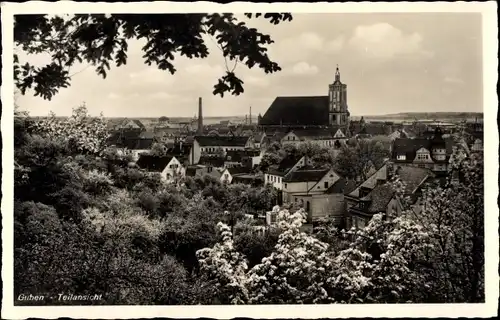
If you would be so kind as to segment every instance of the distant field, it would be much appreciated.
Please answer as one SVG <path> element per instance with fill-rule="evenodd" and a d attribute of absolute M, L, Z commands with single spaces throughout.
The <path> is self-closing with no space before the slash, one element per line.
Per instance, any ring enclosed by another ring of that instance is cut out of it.
<path fill-rule="evenodd" d="M 483 121 L 483 113 L 463 112 L 441 112 L 431 113 L 413 112 L 411 113 L 404 113 L 384 115 L 371 115 L 363 116 L 366 121 L 391 121 L 396 122 L 420 120 L 426 120 L 433 121 L 431 120 L 446 121 L 452 121 L 450 122 L 464 120 L 472 121 L 476 119 Z M 352 116 L 351 119 L 354 120 L 358 120 L 362 117 L 358 116 Z"/>

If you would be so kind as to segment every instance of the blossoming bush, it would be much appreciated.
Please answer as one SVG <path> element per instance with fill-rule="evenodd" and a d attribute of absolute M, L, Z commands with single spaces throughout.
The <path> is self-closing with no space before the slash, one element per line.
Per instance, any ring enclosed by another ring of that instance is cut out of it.
<path fill-rule="evenodd" d="M 67 119 L 58 119 L 54 113 L 50 113 L 48 117 L 34 123 L 34 130 L 43 136 L 50 139 L 61 139 L 68 142 L 72 149 L 77 152 L 95 154 L 100 154 L 105 148 L 106 139 L 109 137 L 106 121 L 102 115 L 98 118 L 92 118 L 88 113 L 87 106 L 83 105 L 73 109 L 72 115 Z"/>

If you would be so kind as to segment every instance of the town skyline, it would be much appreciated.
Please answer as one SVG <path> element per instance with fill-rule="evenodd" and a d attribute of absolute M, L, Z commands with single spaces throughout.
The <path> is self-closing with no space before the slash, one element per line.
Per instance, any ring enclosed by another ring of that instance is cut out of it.
<path fill-rule="evenodd" d="M 448 13 L 326 14 L 295 14 L 293 21 L 276 26 L 258 19 L 250 20 L 249 24 L 270 35 L 276 42 L 269 46 L 269 56 L 282 67 L 282 71 L 270 75 L 257 68 L 249 69 L 243 64 L 237 65 L 235 72 L 244 82 L 245 92 L 237 97 L 226 95 L 222 98 L 212 95 L 213 86 L 224 73 L 224 59 L 212 38 L 206 38 L 210 54 L 206 59 L 175 58 L 174 62 L 177 71 L 174 75 L 143 64 L 140 41 L 132 40 L 129 47 L 127 65 L 111 69 L 106 79 L 99 77 L 91 66 L 81 65 L 73 67 L 70 73 L 75 73 L 70 88 L 62 89 L 49 102 L 35 96 L 30 91 L 16 100 L 20 108 L 35 116 L 47 115 L 51 111 L 62 116 L 70 115 L 71 109 L 85 101 L 91 115 L 97 115 L 102 112 L 109 117 L 165 116 L 178 117 L 191 117 L 197 113 L 197 97 L 203 97 L 204 116 L 245 116 L 251 106 L 253 115 L 264 114 L 277 96 L 296 96 L 327 95 L 328 85 L 333 82 L 335 69 L 339 64 L 342 81 L 348 85 L 349 94 L 348 99 L 349 109 L 353 116 L 394 114 L 400 112 L 483 112 L 481 15 L 474 13 Z M 27 61 L 47 63 L 47 57 L 35 56 Z M 434 28 L 439 22 L 447 28 Z M 293 49 L 301 42 L 300 50 Z"/>

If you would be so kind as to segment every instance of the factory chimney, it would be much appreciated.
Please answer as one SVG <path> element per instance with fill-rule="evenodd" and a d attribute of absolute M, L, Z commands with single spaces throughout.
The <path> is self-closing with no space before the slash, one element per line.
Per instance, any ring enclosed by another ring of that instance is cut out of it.
<path fill-rule="evenodd" d="M 202 99 L 203 98 L 199 97 L 199 102 L 198 119 L 198 129 L 197 133 L 198 135 L 202 135 L 203 133 L 203 121 L 202 104 Z"/>
<path fill-rule="evenodd" d="M 251 126 L 252 122 L 252 108 L 250 105 L 249 116 L 249 123 Z"/>

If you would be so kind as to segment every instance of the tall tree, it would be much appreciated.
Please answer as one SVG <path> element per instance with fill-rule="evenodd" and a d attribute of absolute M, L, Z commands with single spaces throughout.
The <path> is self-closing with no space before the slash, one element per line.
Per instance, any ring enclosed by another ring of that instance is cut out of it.
<path fill-rule="evenodd" d="M 336 170 L 343 176 L 348 178 L 366 180 L 369 173 L 373 168 L 376 168 L 383 164 L 384 160 L 390 155 L 388 150 L 378 141 L 363 139 L 356 142 L 354 146 L 350 146 L 350 145 L 342 147 L 334 162 Z"/>
<path fill-rule="evenodd" d="M 190 58 L 205 58 L 210 54 L 203 35 L 214 38 L 226 61 L 226 72 L 214 86 L 213 94 L 222 96 L 227 92 L 237 96 L 243 92 L 243 81 L 236 76 L 234 72 L 238 62 L 244 63 L 248 68 L 257 66 L 266 73 L 273 73 L 281 70 L 278 64 L 270 59 L 267 53 L 267 45 L 274 43 L 269 35 L 262 33 L 239 20 L 231 13 L 219 14 L 78 14 L 68 18 L 44 15 L 16 15 L 14 26 L 14 43 L 29 54 L 46 53 L 50 54 L 52 62 L 40 68 L 20 61 L 18 55 L 14 55 L 14 79 L 17 87 L 23 95 L 29 89 L 34 89 L 35 95 L 50 100 L 62 88 L 70 86 L 71 75 L 70 68 L 77 62 L 85 62 L 95 67 L 98 74 L 105 78 L 112 64 L 118 67 L 127 63 L 128 44 L 131 39 L 143 39 L 147 41 L 142 49 L 145 65 L 154 65 L 173 74 L 177 71 L 173 63 L 175 53 Z M 276 25 L 283 21 L 292 21 L 292 16 L 287 13 L 277 13 L 255 14 L 248 13 L 244 15 L 249 19 L 261 17 Z"/>

